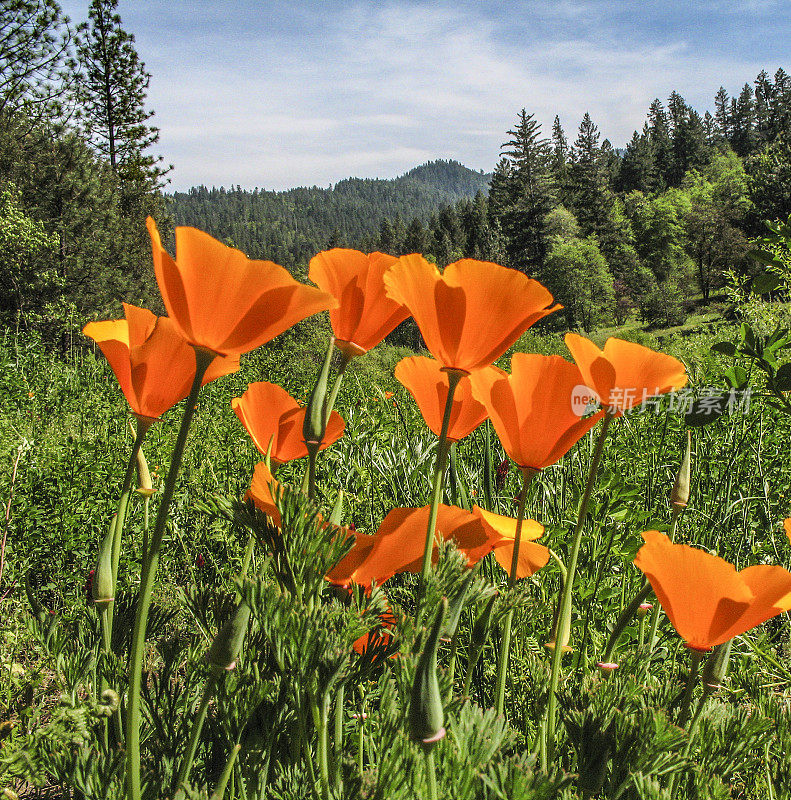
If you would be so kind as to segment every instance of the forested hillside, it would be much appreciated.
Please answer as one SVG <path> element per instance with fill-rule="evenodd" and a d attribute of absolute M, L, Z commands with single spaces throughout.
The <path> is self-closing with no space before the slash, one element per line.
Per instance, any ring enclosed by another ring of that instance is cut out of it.
<path fill-rule="evenodd" d="M 468 169 L 458 162 L 437 160 L 412 169 L 404 175 L 392 180 L 348 178 L 327 189 L 318 187 L 298 188 L 280 192 L 271 191 L 197 187 L 185 193 L 175 193 L 169 198 L 175 223 L 197 227 L 235 245 L 252 257 L 265 258 L 291 266 L 306 262 L 317 252 L 330 246 L 355 244 L 362 247 L 378 233 L 383 220 L 391 220 L 398 230 L 402 216 L 426 221 L 441 208 L 487 190 L 491 176 Z"/>
<path fill-rule="evenodd" d="M 756 266 L 747 254 L 770 220 L 785 220 L 791 213 L 791 79 L 783 69 L 761 73 L 732 98 L 723 87 L 712 100 L 711 112 L 693 109 L 677 91 L 650 103 L 644 125 L 623 148 L 615 148 L 586 113 L 575 134 L 567 134 L 558 117 L 547 133 L 526 108 L 516 115 L 491 175 L 473 171 L 454 161 L 431 161 L 393 180 L 349 178 L 332 186 L 273 191 L 197 187 L 185 193 L 165 194 L 167 168 L 153 153 L 159 136 L 145 101 L 150 77 L 116 11 L 117 0 L 92 0 L 87 21 L 76 25 L 65 20 L 55 0 L 26 0 L 4 4 L 0 40 L 0 317 L 10 325 L 74 331 L 86 316 L 119 315 L 121 298 L 158 308 L 144 218 L 153 213 L 169 242 L 172 223 L 194 225 L 256 257 L 270 259 L 300 272 L 317 251 L 337 245 L 400 254 L 420 251 L 443 265 L 464 256 L 504 263 L 542 280 L 567 308 L 558 325 L 588 329 L 632 320 L 662 327 L 680 324 L 693 307 L 705 306 L 725 288 L 745 282 Z"/>
<path fill-rule="evenodd" d="M 590 330 L 596 326 L 624 322 L 635 314 L 653 325 L 678 325 L 694 304 L 708 303 L 714 292 L 749 275 L 756 265 L 748 256 L 750 238 L 766 233 L 764 221 L 785 220 L 791 213 L 791 79 L 782 68 L 771 77 L 764 71 L 732 99 L 722 87 L 714 99 L 714 113 L 696 111 L 675 91 L 665 104 L 656 98 L 650 105 L 644 126 L 619 154 L 586 113 L 572 142 L 557 117 L 548 137 L 533 116 L 523 109 L 504 143 L 488 197 L 464 200 L 434 216 L 427 225 L 417 216 L 406 227 L 398 218 L 384 223 L 374 246 L 398 254 L 418 250 L 432 254 L 441 265 L 464 255 L 501 262 L 533 275 L 547 285 L 566 307 L 565 324 Z"/>

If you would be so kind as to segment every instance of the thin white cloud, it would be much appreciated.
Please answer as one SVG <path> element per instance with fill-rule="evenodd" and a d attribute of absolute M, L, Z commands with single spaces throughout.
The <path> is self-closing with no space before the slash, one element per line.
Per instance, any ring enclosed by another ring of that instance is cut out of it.
<path fill-rule="evenodd" d="M 768 39 L 762 48 L 704 50 L 705 32 L 674 23 L 674 33 L 661 36 L 644 28 L 663 24 L 644 9 L 661 5 L 613 0 L 542 2 L 463 2 L 458 4 L 386 0 L 382 4 L 333 2 L 297 6 L 276 0 L 267 4 L 201 1 L 194 15 L 182 18 L 163 0 L 121 0 L 121 15 L 136 21 L 137 45 L 153 76 L 148 99 L 161 129 L 160 150 L 174 164 L 173 187 L 182 188 L 199 183 L 281 188 L 302 184 L 326 185 L 350 175 L 392 176 L 432 158 L 455 158 L 476 169 L 491 169 L 521 107 L 535 114 L 548 131 L 555 114 L 559 114 L 571 141 L 585 110 L 617 147 L 642 126 L 650 100 L 676 89 L 696 108 L 711 107 L 714 93 L 722 83 L 733 93 L 777 55 Z M 757 11 L 773 7 L 773 0 L 748 0 Z M 697 6 L 736 5 L 714 0 Z"/>

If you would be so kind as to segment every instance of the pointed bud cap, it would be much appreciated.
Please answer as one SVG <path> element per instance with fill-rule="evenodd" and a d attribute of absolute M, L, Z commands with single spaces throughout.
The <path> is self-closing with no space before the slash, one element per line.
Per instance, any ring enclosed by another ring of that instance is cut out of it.
<path fill-rule="evenodd" d="M 215 638 L 207 654 L 207 660 L 216 674 L 226 671 L 231 671 L 235 668 L 237 660 L 248 626 L 251 613 L 250 607 L 243 601 L 231 617 L 222 627 Z"/>
<path fill-rule="evenodd" d="M 418 662 L 411 694 L 409 710 L 410 735 L 428 752 L 445 735 L 444 720 L 444 712 L 437 674 L 437 653 L 441 631 L 448 606 L 447 598 L 443 598 L 440 606 Z"/>
<path fill-rule="evenodd" d="M 687 444 L 683 459 L 674 484 L 671 494 L 671 503 L 674 507 L 679 509 L 684 507 L 688 504 L 690 496 L 691 472 L 691 432 L 687 430 Z"/>

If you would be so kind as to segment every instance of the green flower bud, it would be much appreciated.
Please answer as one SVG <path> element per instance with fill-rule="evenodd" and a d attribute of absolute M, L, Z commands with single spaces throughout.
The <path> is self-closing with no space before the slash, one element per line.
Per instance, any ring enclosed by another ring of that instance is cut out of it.
<path fill-rule="evenodd" d="M 343 512 L 343 505 L 344 495 L 343 490 L 339 490 L 337 497 L 329 518 L 329 522 L 331 525 L 340 526 Z"/>
<path fill-rule="evenodd" d="M 334 348 L 334 338 L 328 348 L 323 365 L 308 401 L 303 426 L 303 437 L 309 452 L 317 452 L 323 440 L 326 428 L 325 417 L 325 407 L 329 374 Z"/>
<path fill-rule="evenodd" d="M 92 584 L 92 597 L 96 606 L 100 611 L 106 609 L 114 600 L 114 584 L 112 574 L 112 553 L 113 547 L 115 515 L 107 533 L 103 539 L 100 547 L 97 564 Z"/>
<path fill-rule="evenodd" d="M 410 735 L 428 752 L 445 735 L 444 714 L 437 673 L 437 653 L 441 631 L 448 606 L 447 598 L 443 598 L 418 663 L 411 695 L 409 710 Z"/>
<path fill-rule="evenodd" d="M 683 508 L 688 504 L 690 496 L 691 472 L 691 431 L 687 430 L 687 445 L 671 494 L 671 504 L 676 508 Z"/>
<path fill-rule="evenodd" d="M 498 595 L 494 594 L 489 600 L 483 610 L 478 616 L 473 626 L 471 634 L 471 646 L 476 653 L 482 651 L 488 638 L 491 625 L 492 612 Z"/>
<path fill-rule="evenodd" d="M 477 565 L 468 572 L 451 601 L 449 605 L 449 612 L 442 633 L 443 637 L 451 638 L 455 635 L 460 619 L 464 604 L 468 591 L 477 571 Z"/>
<path fill-rule="evenodd" d="M 711 689 L 718 689 L 723 684 L 727 674 L 732 644 L 733 639 L 727 642 L 716 646 L 706 660 L 702 673 L 702 682 Z"/>
<path fill-rule="evenodd" d="M 207 659 L 215 673 L 219 674 L 223 671 L 230 671 L 234 669 L 249 623 L 251 612 L 250 607 L 243 601 L 231 617 L 222 627 L 215 638 L 207 654 Z"/>

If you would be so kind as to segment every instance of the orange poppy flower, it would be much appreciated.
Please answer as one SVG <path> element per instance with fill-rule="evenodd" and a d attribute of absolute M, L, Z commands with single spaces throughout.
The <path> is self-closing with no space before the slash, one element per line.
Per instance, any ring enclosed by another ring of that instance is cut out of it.
<path fill-rule="evenodd" d="M 397 620 L 389 607 L 386 612 L 380 616 L 381 626 L 358 638 L 353 644 L 353 649 L 362 656 L 369 647 L 374 647 L 380 644 L 387 644 L 392 636 L 391 629 L 395 628 Z M 390 658 L 394 658 L 396 654 L 394 653 Z"/>
<path fill-rule="evenodd" d="M 357 532 L 354 535 L 355 541 L 352 548 L 326 575 L 327 580 L 336 585 L 346 587 L 354 580 L 355 572 L 363 563 L 368 556 L 376 541 L 374 536 Z"/>
<path fill-rule="evenodd" d="M 395 574 L 403 571 L 420 572 L 422 563 L 430 506 L 418 508 L 397 508 L 390 511 L 381 524 L 376 534 L 371 538 L 375 540 L 357 568 L 350 572 L 350 578 L 360 585 L 367 586 L 374 580 L 379 586 Z M 440 504 L 438 508 L 437 537 L 446 540 L 454 539 L 459 549 L 467 555 L 469 567 L 473 565 L 501 542 L 502 537 L 490 527 L 484 525 L 480 517 L 457 507 Z M 438 556 L 438 550 L 435 543 L 433 556 L 435 563 Z"/>
<path fill-rule="evenodd" d="M 92 322 L 83 327 L 83 333 L 95 341 L 107 359 L 133 412 L 140 417 L 157 418 L 189 394 L 196 372 L 195 351 L 183 340 L 171 319 L 164 317 L 158 317 L 148 310 L 123 303 L 125 319 Z M 239 358 L 215 358 L 204 375 L 202 385 L 239 369 Z"/>
<path fill-rule="evenodd" d="M 397 261 L 396 257 L 377 252 L 368 255 L 356 250 L 336 248 L 316 254 L 310 261 L 309 278 L 321 289 L 335 298 L 340 305 L 330 311 L 330 319 L 336 339 L 335 345 L 349 358 L 363 354 L 378 344 L 401 322 L 410 315 L 406 308 L 386 295 L 383 277 L 386 270 Z"/>
<path fill-rule="evenodd" d="M 271 472 L 264 462 L 259 462 L 254 469 L 252 480 L 244 499 L 252 501 L 257 508 L 272 518 L 275 525 L 280 526 L 281 522 L 281 516 L 272 492 L 278 489 L 279 483 L 273 476 Z"/>
<path fill-rule="evenodd" d="M 646 576 L 675 629 L 690 648 L 704 651 L 744 633 L 759 624 L 791 608 L 791 573 L 779 566 L 757 565 L 738 571 L 729 562 L 702 550 L 681 544 L 673 544 L 668 536 L 658 531 L 647 531 L 642 534 L 645 541 L 633 562 Z"/>
<path fill-rule="evenodd" d="M 264 344 L 306 317 L 338 305 L 334 298 L 318 289 L 298 283 L 284 268 L 272 262 L 250 260 L 240 251 L 227 246 L 201 231 L 190 227 L 177 227 L 175 231 L 177 256 L 175 261 L 164 249 L 154 220 L 148 216 L 147 225 L 151 239 L 155 273 L 165 306 L 181 334 L 190 344 L 224 355 L 239 355 Z"/>
<path fill-rule="evenodd" d="M 572 405 L 574 391 L 582 381 L 579 369 L 559 356 L 549 356 L 516 353 L 511 360 L 512 373 L 491 380 L 491 374 L 477 373 L 471 377 L 476 398 L 485 404 L 490 418 L 505 450 L 513 461 L 522 469 L 540 470 L 558 461 L 601 417 L 602 413 L 582 419 Z"/>
<path fill-rule="evenodd" d="M 432 355 L 446 368 L 468 373 L 491 364 L 536 321 L 563 307 L 552 303 L 552 295 L 543 285 L 519 272 L 493 263 L 469 259 L 465 259 L 449 264 L 441 275 L 437 267 L 416 253 L 401 257 L 385 274 L 384 280 L 388 296 L 407 307 L 414 318 Z"/>
<path fill-rule="evenodd" d="M 534 540 L 540 538 L 544 532 L 544 526 L 532 519 L 522 519 L 516 577 L 520 579 L 531 576 L 548 563 L 550 556 L 548 548 L 542 545 L 535 544 Z M 473 509 L 473 513 L 479 516 L 485 525 L 492 529 L 492 535 L 501 537 L 503 542 L 494 548 L 494 556 L 503 569 L 510 574 L 516 535 L 517 519 L 486 511 L 476 505 Z"/>
<path fill-rule="evenodd" d="M 400 383 L 406 387 L 416 402 L 427 425 L 436 436 L 440 436 L 449 388 L 448 374 L 437 361 L 431 358 L 418 356 L 405 358 L 398 363 L 395 369 L 395 376 Z M 487 409 L 473 397 L 473 386 L 469 377 L 463 376 L 455 389 L 447 435 L 448 441 L 457 441 L 465 437 L 487 418 Z M 492 366 L 478 372 L 491 372 L 491 381 L 506 374 L 498 368 Z"/>
<path fill-rule="evenodd" d="M 791 544 L 791 518 L 786 518 L 783 523 L 785 533 Z"/>
<path fill-rule="evenodd" d="M 672 391 L 686 385 L 688 378 L 684 365 L 675 358 L 638 344 L 610 337 L 606 342 L 602 351 L 591 341 L 572 332 L 565 335 L 565 342 L 582 374 L 584 383 L 596 392 L 602 405 L 618 413 L 625 411 L 644 402 L 647 398 Z"/>
<path fill-rule="evenodd" d="M 272 440 L 271 460 L 276 465 L 307 456 L 307 450 L 303 435 L 303 423 L 306 410 L 280 386 L 266 382 L 248 384 L 248 389 L 241 397 L 232 399 L 232 408 L 249 433 L 257 449 L 265 456 Z M 337 412 L 332 411 L 320 449 L 325 449 L 342 437 L 345 429 L 345 422 Z"/>

